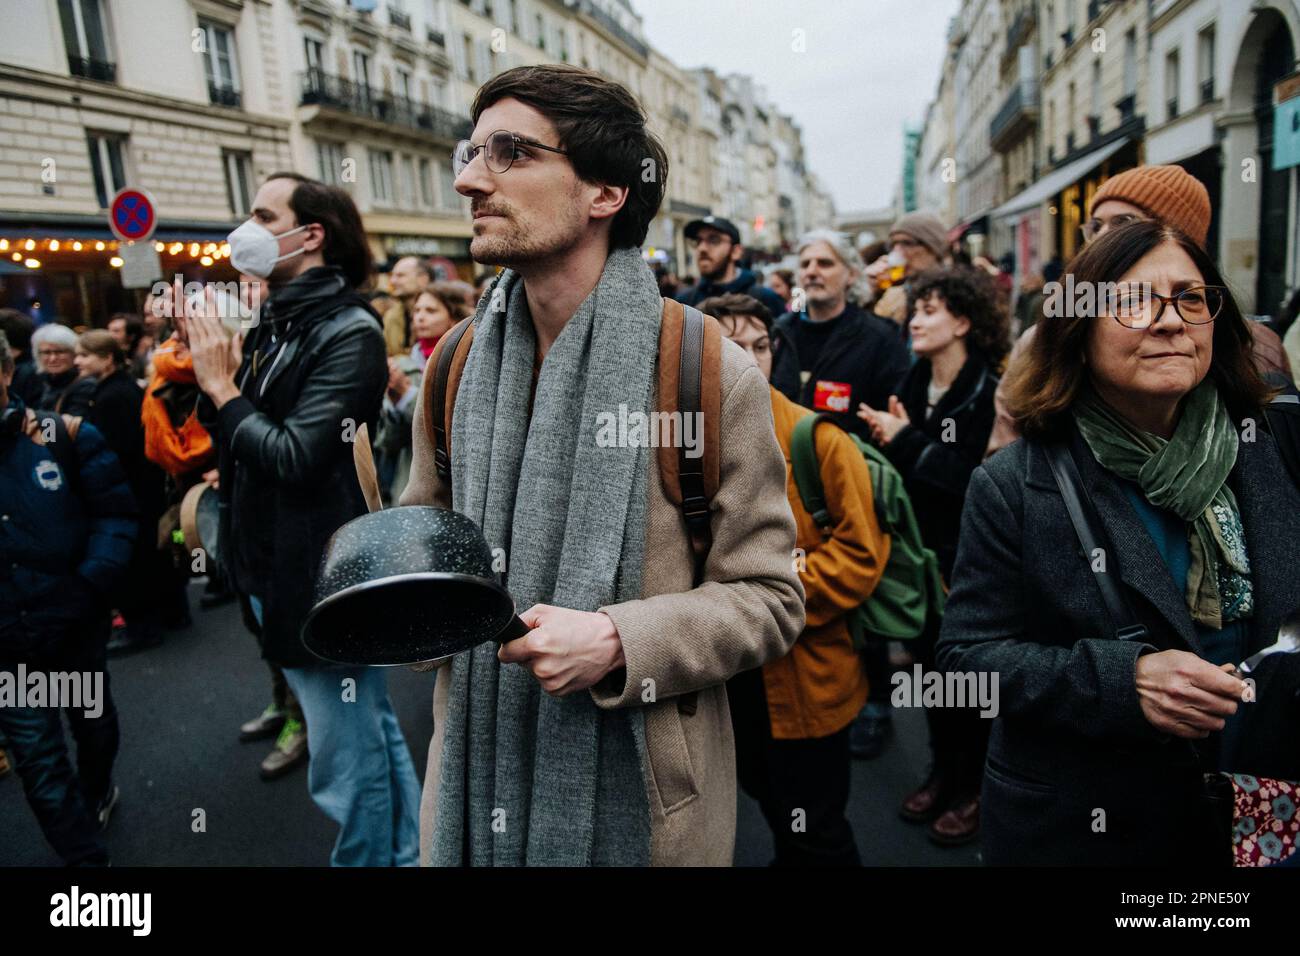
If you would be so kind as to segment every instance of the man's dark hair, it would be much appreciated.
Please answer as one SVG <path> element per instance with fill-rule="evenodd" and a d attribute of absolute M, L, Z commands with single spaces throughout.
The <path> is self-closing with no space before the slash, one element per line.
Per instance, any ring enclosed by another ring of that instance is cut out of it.
<path fill-rule="evenodd" d="M 738 293 L 728 293 L 723 295 L 711 297 L 699 303 L 697 307 L 701 312 L 720 320 L 745 316 L 751 316 L 758 319 L 770 333 L 773 320 L 770 310 L 756 298 Z"/>
<path fill-rule="evenodd" d="M 288 202 L 299 225 L 322 224 L 325 232 L 322 254 L 326 263 L 341 269 L 353 288 L 364 288 L 372 280 L 374 268 L 373 258 L 359 212 L 350 195 L 341 188 L 328 185 L 295 172 L 283 171 L 268 175 L 267 180 L 288 179 L 297 183 Z"/>
<path fill-rule="evenodd" d="M 927 270 L 914 279 L 908 290 L 908 316 L 913 315 L 917 303 L 933 296 L 937 297 L 954 317 L 965 317 L 971 323 L 966 344 L 969 349 L 982 357 L 987 364 L 996 367 L 1009 350 L 1008 316 L 999 308 L 996 288 L 991 277 L 981 269 L 964 266 L 950 266 Z"/>
<path fill-rule="evenodd" d="M 6 337 L 10 346 L 19 350 L 25 358 L 30 355 L 30 342 L 34 329 L 34 323 L 31 318 L 18 310 L 10 308 L 2 308 L 0 312 L 0 330 Z"/>
<path fill-rule="evenodd" d="M 623 86 L 592 71 L 560 64 L 517 67 L 497 75 L 479 89 L 470 113 L 475 124 L 484 110 L 504 99 L 513 98 L 539 111 L 554 125 L 575 172 L 585 182 L 628 187 L 626 202 L 613 219 L 610 235 L 611 248 L 640 247 L 663 200 L 668 172 L 668 158 L 660 141 L 647 129 L 645 113 L 633 95 Z"/>
<path fill-rule="evenodd" d="M 106 326 L 119 319 L 124 321 L 127 340 L 126 348 L 131 351 L 135 349 L 144 330 L 143 323 L 141 317 L 133 313 L 119 312 L 111 315 Z"/>

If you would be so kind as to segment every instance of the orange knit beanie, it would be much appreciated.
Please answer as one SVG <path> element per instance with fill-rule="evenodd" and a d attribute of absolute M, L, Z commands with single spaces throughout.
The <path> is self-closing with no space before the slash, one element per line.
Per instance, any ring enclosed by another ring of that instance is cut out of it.
<path fill-rule="evenodd" d="M 1127 170 L 1106 180 L 1096 192 L 1089 213 L 1091 217 L 1099 205 L 1108 199 L 1124 201 L 1143 209 L 1153 218 L 1179 229 L 1200 246 L 1205 246 L 1212 213 L 1208 192 L 1201 182 L 1177 165 L 1150 165 Z"/>

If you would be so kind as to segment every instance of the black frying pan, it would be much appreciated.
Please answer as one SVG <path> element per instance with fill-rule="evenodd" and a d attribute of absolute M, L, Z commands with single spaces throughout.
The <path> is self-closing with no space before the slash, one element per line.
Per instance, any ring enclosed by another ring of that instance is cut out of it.
<path fill-rule="evenodd" d="M 426 662 L 456 654 L 489 640 L 504 642 L 526 634 L 529 628 L 515 615 L 513 598 L 492 572 L 492 554 L 478 526 L 458 512 L 427 506 L 403 506 L 359 516 L 338 529 L 327 544 L 315 590 L 315 603 L 304 624 L 301 639 L 310 652 L 328 662 L 352 665 L 396 665 Z"/>

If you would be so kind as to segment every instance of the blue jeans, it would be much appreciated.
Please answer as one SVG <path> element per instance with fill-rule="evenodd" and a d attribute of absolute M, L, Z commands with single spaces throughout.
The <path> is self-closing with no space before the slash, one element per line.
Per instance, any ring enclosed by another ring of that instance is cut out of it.
<path fill-rule="evenodd" d="M 342 828 L 331 855 L 332 866 L 418 866 L 418 812 L 421 793 L 415 769 L 388 694 L 384 670 L 377 668 L 322 665 L 318 667 L 285 667 L 283 672 L 301 706 L 308 729 L 309 790 L 316 804 Z M 254 615 L 261 620 L 261 601 L 251 598 Z M 356 688 L 343 682 L 353 680 Z"/>

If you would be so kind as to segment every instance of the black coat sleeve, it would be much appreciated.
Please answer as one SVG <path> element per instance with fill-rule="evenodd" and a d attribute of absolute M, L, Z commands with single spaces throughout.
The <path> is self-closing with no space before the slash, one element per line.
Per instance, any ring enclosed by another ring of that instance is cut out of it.
<path fill-rule="evenodd" d="M 977 399 L 977 406 L 967 415 L 951 423 L 952 440 L 947 442 L 942 418 L 936 423 L 941 435 L 937 438 L 918 424 L 906 425 L 883 450 L 909 487 L 924 486 L 943 494 L 957 498 L 964 496 L 972 474 L 981 462 L 991 429 L 993 412 L 992 395 L 990 391 Z"/>
<path fill-rule="evenodd" d="M 1023 488 L 1006 496 L 984 465 L 973 473 L 967 496 L 953 578 L 936 655 L 938 667 L 945 671 L 991 673 L 998 677 L 1000 716 L 1037 722 L 1047 728 L 1088 738 L 1160 738 L 1141 712 L 1134 673 L 1138 655 L 1156 648 L 1136 642 L 1083 638 L 1068 646 L 1050 643 L 1069 629 L 1065 623 L 1042 634 L 1030 633 L 1031 621 L 1032 603 L 1051 600 L 1030 586 L 1028 569 L 1022 567 Z"/>
<path fill-rule="evenodd" d="M 305 486 L 315 482 L 347 446 L 347 432 L 377 418 L 387 375 L 386 351 L 380 329 L 372 322 L 349 323 L 338 335 L 323 343 L 312 358 L 316 364 L 306 379 L 292 411 L 280 423 L 256 409 L 252 401 L 242 395 L 227 402 L 218 413 L 219 431 L 236 459 L 253 465 L 264 474 L 273 475 L 282 485 Z"/>

